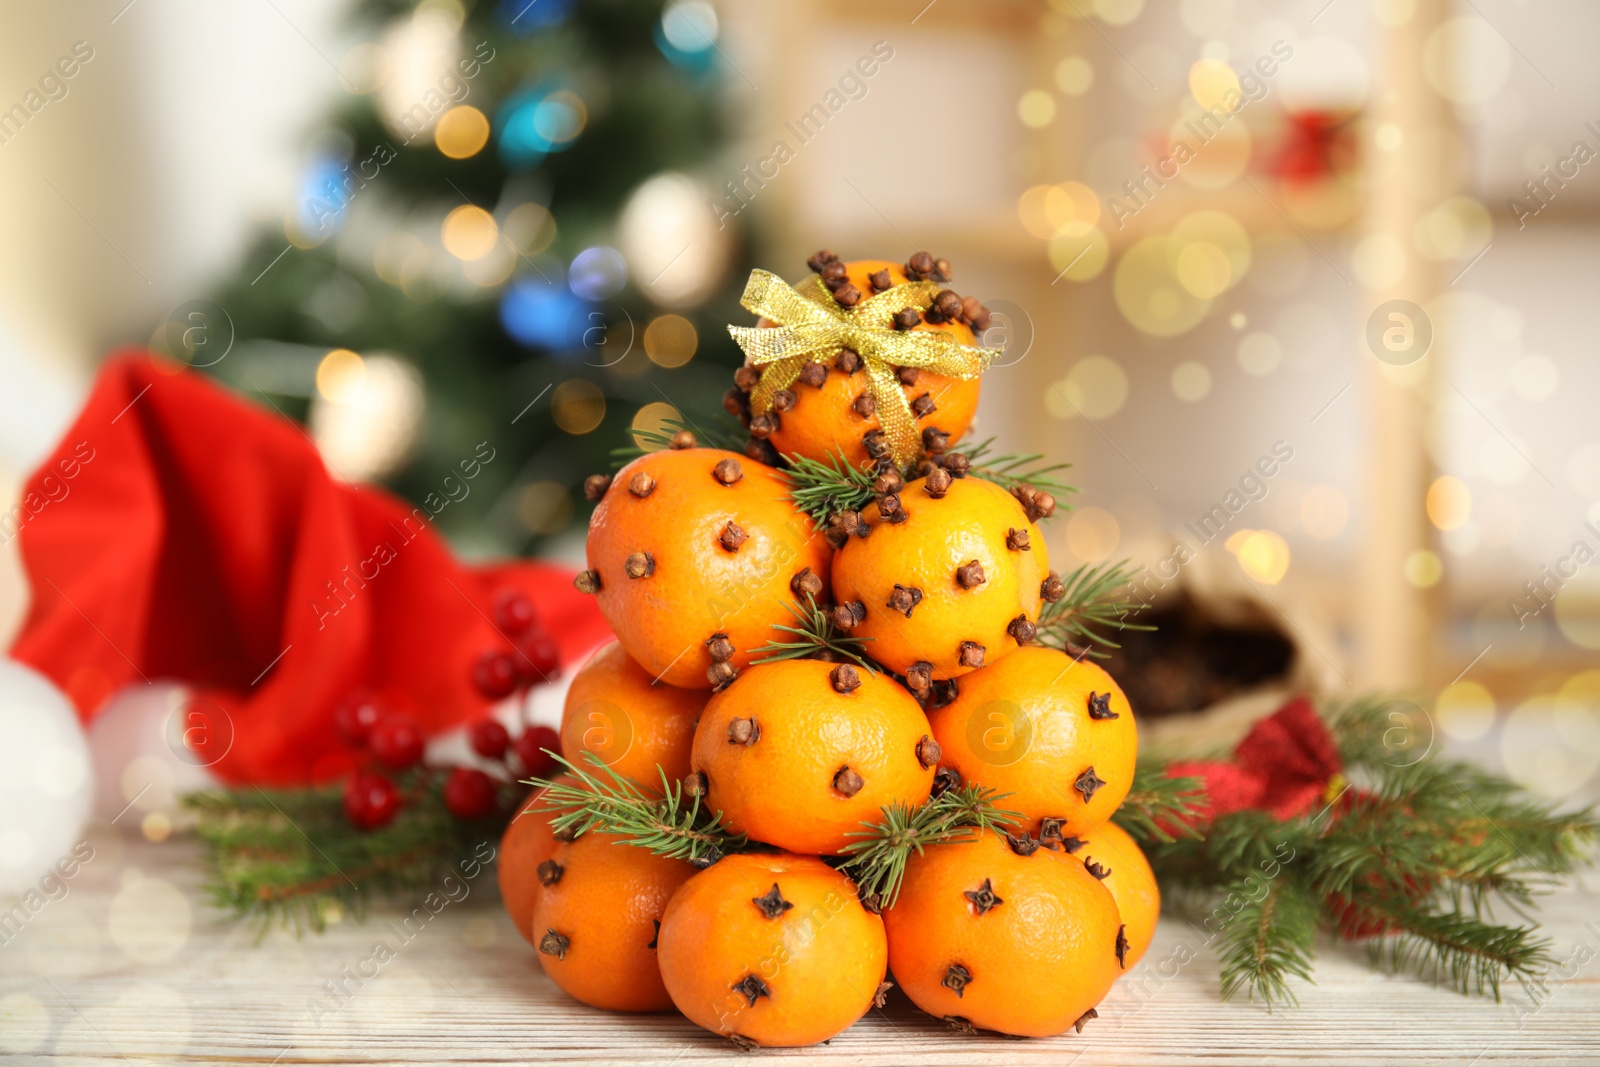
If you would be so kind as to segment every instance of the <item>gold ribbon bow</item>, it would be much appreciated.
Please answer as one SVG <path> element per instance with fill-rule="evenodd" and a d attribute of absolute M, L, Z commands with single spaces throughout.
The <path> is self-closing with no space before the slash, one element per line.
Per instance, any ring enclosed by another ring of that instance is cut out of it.
<path fill-rule="evenodd" d="M 877 414 L 896 464 L 903 469 L 920 458 L 922 447 L 915 416 L 896 376 L 897 368 L 907 366 L 952 378 L 973 379 L 982 374 L 1000 353 L 997 349 L 959 344 L 948 332 L 929 330 L 896 330 L 893 323 L 894 314 L 909 306 L 921 312 L 931 305 L 941 286 L 929 281 L 902 284 L 877 294 L 848 309 L 838 305 L 816 274 L 793 288 L 774 273 L 753 269 L 740 302 L 746 309 L 779 325 L 765 328 L 729 326 L 729 332 L 753 365 L 764 369 L 751 394 L 751 410 L 760 415 L 771 411 L 773 394 L 793 383 L 806 363 L 825 361 L 842 348 L 852 349 L 862 360 Z"/>

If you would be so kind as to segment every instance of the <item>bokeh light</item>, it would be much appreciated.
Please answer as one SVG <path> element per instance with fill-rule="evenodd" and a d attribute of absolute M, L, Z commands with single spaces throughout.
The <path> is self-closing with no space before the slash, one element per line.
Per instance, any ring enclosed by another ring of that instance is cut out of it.
<path fill-rule="evenodd" d="M 370 94 L 381 89 L 388 79 L 390 71 L 390 60 L 385 48 L 374 42 L 363 42 L 350 48 L 341 59 L 339 66 L 342 86 L 349 92 L 360 95 Z"/>
<path fill-rule="evenodd" d="M 1489 689 L 1474 680 L 1462 680 L 1448 686 L 1440 692 L 1435 702 L 1434 715 L 1438 728 L 1448 737 L 1455 741 L 1468 742 L 1481 738 L 1493 727 L 1495 719 L 1495 701 Z"/>
<path fill-rule="evenodd" d="M 318 393 L 323 399 L 337 403 L 350 399 L 360 387 L 367 371 L 361 355 L 347 349 L 333 349 L 325 355 L 319 363 L 316 373 L 316 384 Z"/>
<path fill-rule="evenodd" d="M 1074 55 L 1063 58 L 1057 64 L 1053 73 L 1057 89 L 1070 96 L 1079 96 L 1089 91 L 1094 83 L 1094 67 L 1085 57 Z"/>
<path fill-rule="evenodd" d="M 1167 236 L 1152 236 L 1141 239 L 1131 246 L 1118 263 L 1113 274 L 1113 294 L 1118 309 L 1127 321 L 1140 332 L 1159 337 L 1177 336 L 1191 329 L 1201 321 L 1211 306 L 1210 301 L 1194 296 L 1179 281 L 1170 240 Z"/>
<path fill-rule="evenodd" d="M 1510 776 L 1525 788 L 1553 797 L 1566 796 L 1583 786 L 1600 766 L 1600 710 L 1585 702 L 1563 699 L 1551 694 L 1538 694 L 1523 702 L 1510 713 L 1500 734 L 1501 757 Z"/>
<path fill-rule="evenodd" d="M 643 435 L 650 434 L 670 437 L 677 429 L 668 422 L 682 422 L 682 413 L 673 404 L 656 401 L 641 406 L 631 421 L 630 428 L 632 439 L 635 445 L 648 451 L 660 450 L 663 446 Z"/>
<path fill-rule="evenodd" d="M 1421 589 L 1431 588 L 1439 582 L 1443 575 L 1443 564 L 1441 558 L 1430 549 L 1419 549 L 1409 553 L 1403 564 L 1403 572 L 1406 579 L 1412 586 Z"/>
<path fill-rule="evenodd" d="M 1057 418 L 1072 419 L 1080 416 L 1095 420 L 1109 418 L 1121 410 L 1127 401 L 1129 393 L 1128 375 L 1117 362 L 1105 356 L 1093 355 L 1078 361 L 1064 377 L 1051 384 L 1045 395 L 1046 410 Z"/>
<path fill-rule="evenodd" d="M 1212 376 L 1208 366 L 1197 361 L 1185 361 L 1174 368 L 1170 380 L 1172 391 L 1178 399 L 1187 403 L 1196 403 L 1204 399 L 1209 393 L 1212 387 Z"/>
<path fill-rule="evenodd" d="M 1047 90 L 1033 89 L 1023 93 L 1018 100 L 1017 109 L 1018 118 L 1026 126 L 1037 129 L 1047 126 L 1053 121 L 1056 113 L 1055 100 Z"/>
<path fill-rule="evenodd" d="M 1255 377 L 1264 377 L 1273 373 L 1282 362 L 1282 347 L 1272 334 L 1260 331 L 1254 331 L 1243 336 L 1236 349 L 1237 362 L 1244 372 Z"/>
<path fill-rule="evenodd" d="M 1290 567 L 1290 550 L 1285 540 L 1278 533 L 1268 530 L 1250 530 L 1241 532 L 1243 536 L 1230 537 L 1227 544 L 1234 550 L 1241 568 L 1248 577 L 1255 581 L 1270 585 L 1276 585 L 1282 581 Z"/>
<path fill-rule="evenodd" d="M 522 487 L 516 497 L 518 519 L 531 535 L 549 535 L 559 533 L 567 527 L 574 512 L 574 501 L 568 489 L 560 483 L 547 480 L 535 480 Z"/>
<path fill-rule="evenodd" d="M 1058 277 L 1075 282 L 1089 281 L 1101 274 L 1110 259 L 1110 240 L 1105 232 L 1096 227 L 1079 236 L 1058 236 L 1050 239 L 1047 249 L 1047 253 L 1052 269 Z"/>
<path fill-rule="evenodd" d="M 465 159 L 475 155 L 487 144 L 490 134 L 490 126 L 487 117 L 475 107 L 468 105 L 461 105 L 446 111 L 437 122 L 434 131 L 435 144 L 441 153 L 452 159 Z"/>
<path fill-rule="evenodd" d="M 565 432 L 575 435 L 587 434 L 599 426 L 604 417 L 607 405 L 604 395 L 596 385 L 584 379 L 570 379 L 557 386 L 552 397 L 552 409 L 554 421 Z"/>
<path fill-rule="evenodd" d="M 683 316 L 669 313 L 656 317 L 646 327 L 643 340 L 646 353 L 651 362 L 666 369 L 682 366 L 693 358 L 697 350 L 698 336 L 693 323 Z"/>
<path fill-rule="evenodd" d="M 1301 500 L 1301 525 L 1306 527 L 1306 532 L 1319 541 L 1331 541 L 1344 531 L 1344 526 L 1350 522 L 1350 503 L 1336 485 L 1313 485 Z"/>
<path fill-rule="evenodd" d="M 606 246 L 593 246 L 582 251 L 574 258 L 568 272 L 568 284 L 574 294 L 586 300 L 601 302 L 618 293 L 626 285 L 628 277 L 627 264 L 619 251 Z"/>
<path fill-rule="evenodd" d="M 441 225 L 441 239 L 446 251 L 460 260 L 475 260 L 487 255 L 499 240 L 499 229 L 492 215 L 482 208 L 469 204 L 463 204 L 450 211 Z"/>
<path fill-rule="evenodd" d="M 1089 506 L 1075 510 L 1068 521 L 1066 537 L 1067 546 L 1074 556 L 1085 562 L 1094 563 L 1106 559 L 1117 549 L 1121 535 L 1118 520 L 1108 511 L 1097 507 Z"/>
<path fill-rule="evenodd" d="M 528 347 L 556 350 L 576 350 L 583 344 L 585 333 L 593 324 L 589 316 L 597 310 L 573 294 L 567 286 L 536 276 L 520 276 L 508 286 L 501 298 L 500 311 L 501 322 L 508 334 Z"/>
<path fill-rule="evenodd" d="M 534 201 L 517 205 L 507 215 L 501 231 L 522 256 L 534 256 L 550 247 L 557 235 L 557 223 L 547 207 Z"/>
<path fill-rule="evenodd" d="M 1471 515 L 1472 500 L 1470 491 L 1464 482 L 1454 476 L 1444 475 L 1434 480 L 1427 490 L 1425 502 L 1427 514 L 1431 522 L 1440 530 L 1453 530 L 1465 523 Z"/>

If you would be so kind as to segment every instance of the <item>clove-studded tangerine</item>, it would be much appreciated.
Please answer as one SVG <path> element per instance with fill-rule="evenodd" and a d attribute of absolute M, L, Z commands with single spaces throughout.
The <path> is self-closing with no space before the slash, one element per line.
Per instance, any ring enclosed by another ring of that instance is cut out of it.
<path fill-rule="evenodd" d="M 559 844 L 551 825 L 553 814 L 537 810 L 542 801 L 543 789 L 532 793 L 512 818 L 502 836 L 497 853 L 496 872 L 503 905 L 514 924 L 525 939 L 536 946 L 538 939 L 532 932 L 533 912 L 542 888 L 540 869 L 550 858 Z M 555 778 L 556 783 L 568 784 L 574 780 L 568 774 Z"/>
<path fill-rule="evenodd" d="M 865 438 L 881 428 L 876 402 L 869 388 L 860 355 L 843 348 L 826 361 L 807 364 L 799 379 L 776 397 L 773 411 L 753 416 L 750 428 L 754 437 L 767 440 L 778 452 L 825 460 L 835 452 L 856 467 L 870 459 Z M 959 440 L 971 425 L 979 398 L 981 380 L 948 377 L 910 367 L 899 368 L 898 382 L 920 430 L 937 430 L 945 444 Z M 811 262 L 838 304 L 851 306 L 889 288 L 914 280 L 908 272 L 911 265 L 879 260 L 846 261 L 819 258 L 833 253 L 819 253 Z M 926 311 L 909 313 L 913 329 L 947 332 L 960 345 L 977 345 L 974 327 L 981 333 L 989 325 L 989 313 L 974 298 L 962 298 L 945 288 Z M 758 368 L 746 367 L 736 377 L 736 393 L 747 392 L 759 374 Z M 915 280 L 949 281 L 935 269 L 931 274 L 919 274 Z"/>
<path fill-rule="evenodd" d="M 954 478 L 942 467 L 867 506 L 858 516 L 868 535 L 849 537 L 832 560 L 834 599 L 861 615 L 848 628 L 851 636 L 871 639 L 871 656 L 908 679 L 914 690 L 925 681 L 949 679 L 996 661 L 1034 636 L 1041 603 L 1041 584 L 1049 570 L 1044 539 L 1015 496 L 993 483 L 974 477 Z"/>
<path fill-rule="evenodd" d="M 1042 820 L 1039 830 L 1040 842 L 1076 856 L 1111 892 L 1117 903 L 1127 942 L 1125 965 L 1130 969 L 1143 956 L 1153 939 L 1160 911 L 1160 893 L 1154 873 L 1141 848 L 1127 832 L 1111 820 L 1078 835 L 1064 834 L 1058 821 Z"/>
<path fill-rule="evenodd" d="M 930 846 L 910 858 L 897 901 L 884 912 L 891 969 L 897 982 L 922 1011 L 965 1025 L 1020 1036 L 1048 1036 L 1063 1033 L 1091 1013 L 1122 971 L 1116 954 L 1121 922 L 1113 896 L 1075 857 L 1040 846 L 1034 838 L 1010 842 L 989 831 L 975 831 L 964 839 Z"/>
<path fill-rule="evenodd" d="M 541 868 L 543 887 L 532 915 L 533 940 L 545 972 L 570 996 L 593 1006 L 620 1011 L 663 1011 L 673 1006 L 661 979 L 657 958 L 657 926 L 671 896 L 696 870 L 687 862 L 655 855 L 612 835 L 591 831 L 558 846 Z"/>
<path fill-rule="evenodd" d="M 827 579 L 831 552 L 822 536 L 788 500 L 790 485 L 772 468 L 743 456 L 713 449 L 691 448 L 651 452 L 622 468 L 604 491 L 591 518 L 587 544 L 588 569 L 578 576 L 577 587 L 595 594 L 601 611 L 628 653 L 650 677 L 685 689 L 723 686 L 749 664 L 757 649 L 777 635 L 772 626 L 793 621 L 785 605 L 796 597 L 792 584 L 805 577 Z"/>
<path fill-rule="evenodd" d="M 747 1046 L 789 1047 L 810 1045 L 831 1038 L 858 1020 L 882 996 L 888 953 L 882 918 L 862 906 L 853 881 L 814 857 L 777 853 L 745 853 L 728 856 L 690 878 L 672 898 L 662 919 L 657 953 L 664 984 L 677 1008 L 695 1024 Z"/>
<path fill-rule="evenodd" d="M 946 766 L 954 769 L 964 781 L 977 782 L 1006 794 L 1006 807 L 1021 813 L 1031 822 L 1052 818 L 1060 833 L 1079 835 L 1105 822 L 1123 801 L 1131 786 L 1137 751 L 1137 729 L 1129 702 L 1114 680 L 1100 667 L 1049 647 L 1023 647 L 991 665 L 961 677 L 957 698 L 928 714 Z"/>
<path fill-rule="evenodd" d="M 692 759 L 694 770 L 705 775 L 708 808 L 722 812 L 732 830 L 800 854 L 835 854 L 851 842 L 850 833 L 881 816 L 881 808 L 896 801 L 915 806 L 928 797 L 939 756 L 923 712 L 906 690 L 890 678 L 850 664 L 807 660 L 784 660 L 754 665 L 707 704 L 695 735 Z"/>
<path fill-rule="evenodd" d="M 656 681 L 636 663 L 616 641 L 600 648 L 574 675 L 566 697 L 561 729 L 561 747 L 580 768 L 592 770 L 584 753 L 589 753 L 613 771 L 649 789 L 660 789 L 662 771 L 670 783 L 687 776 L 694 727 L 707 698 L 706 691 L 682 689 Z"/>

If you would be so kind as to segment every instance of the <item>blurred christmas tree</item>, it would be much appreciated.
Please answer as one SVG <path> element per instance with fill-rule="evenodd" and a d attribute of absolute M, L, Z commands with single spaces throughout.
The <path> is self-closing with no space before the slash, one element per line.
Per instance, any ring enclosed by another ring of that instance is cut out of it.
<path fill-rule="evenodd" d="M 470 552 L 529 551 L 544 537 L 582 527 L 588 508 L 578 488 L 584 476 L 603 469 L 626 427 L 656 428 L 663 418 L 715 419 L 728 370 L 738 357 L 722 326 L 735 320 L 743 248 L 707 205 L 715 196 L 693 173 L 710 162 L 723 140 L 717 18 L 709 3 L 648 0 L 358 0 L 353 14 L 363 37 L 338 63 L 346 99 L 312 139 L 302 187 L 281 226 L 262 234 L 215 298 L 231 317 L 238 343 L 209 373 L 307 423 L 331 469 L 349 480 L 379 481 L 434 511 L 440 529 Z M 459 467 L 486 440 L 495 458 L 469 483 Z"/>

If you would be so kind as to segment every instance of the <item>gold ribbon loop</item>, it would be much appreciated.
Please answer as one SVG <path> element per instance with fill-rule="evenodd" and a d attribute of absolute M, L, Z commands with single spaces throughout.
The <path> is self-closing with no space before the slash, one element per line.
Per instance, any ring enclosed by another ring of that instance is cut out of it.
<path fill-rule="evenodd" d="M 903 469 L 920 459 L 922 448 L 916 418 L 895 374 L 898 367 L 909 366 L 947 377 L 970 380 L 982 374 L 1001 353 L 996 349 L 961 344 L 944 331 L 895 329 L 893 316 L 908 306 L 922 312 L 931 305 L 940 288 L 933 282 L 914 282 L 893 287 L 848 309 L 838 305 L 816 274 L 794 287 L 773 273 L 757 269 L 751 273 L 740 303 L 748 310 L 777 324 L 768 328 L 728 326 L 731 335 L 753 365 L 764 369 L 751 394 L 751 410 L 762 415 L 771 410 L 773 394 L 793 383 L 806 363 L 826 361 L 842 348 L 854 350 L 864 363 L 869 391 L 896 464 Z"/>

